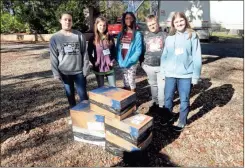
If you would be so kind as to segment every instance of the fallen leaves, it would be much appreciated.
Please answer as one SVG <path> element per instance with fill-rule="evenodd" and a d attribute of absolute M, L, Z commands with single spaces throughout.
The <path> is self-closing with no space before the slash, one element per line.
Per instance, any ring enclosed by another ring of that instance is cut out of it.
<path fill-rule="evenodd" d="M 73 141 L 71 131 L 65 120 L 65 112 L 68 112 L 68 105 L 63 88 L 62 84 L 53 80 L 50 76 L 50 59 L 42 58 L 38 55 L 32 56 L 34 54 L 42 54 L 42 50 L 32 50 L 24 52 L 10 52 L 1 54 L 1 96 L 3 99 L 1 102 L 2 109 L 1 114 L 1 137 L 8 137 L 1 144 L 1 166 L 36 166 L 43 167 L 48 166 L 62 167 L 66 166 L 87 167 L 92 167 L 96 166 L 100 167 L 118 165 L 124 165 L 123 158 L 114 156 L 99 147 Z M 224 58 L 213 61 L 211 57 L 207 56 L 206 60 L 211 62 L 203 64 L 202 83 L 195 88 L 191 98 L 191 104 L 194 102 L 195 107 L 189 114 L 190 123 L 179 136 L 175 135 L 169 128 L 158 126 L 154 128 L 154 140 L 148 150 L 148 155 L 150 166 L 169 166 L 173 165 L 189 167 L 198 166 L 204 167 L 211 166 L 218 166 L 239 167 L 243 166 L 243 101 L 243 58 Z M 137 104 L 138 108 L 141 113 L 147 113 L 149 109 L 151 100 L 149 90 L 142 88 L 148 84 L 145 74 L 140 68 L 137 71 Z M 96 87 L 96 80 L 92 77 L 88 79 L 88 90 Z M 179 112 L 179 106 L 178 97 L 175 100 L 174 112 Z M 117 82 L 118 86 L 122 86 L 122 82 L 118 71 Z M 160 156 L 168 156 L 169 158 L 163 159 L 159 159 Z M 154 118 L 156 124 L 159 124 L 158 118 Z M 233 87 L 234 93 L 231 92 Z M 9 131 L 3 132 L 4 129 Z M 195 115 L 196 117 L 190 118 Z"/>

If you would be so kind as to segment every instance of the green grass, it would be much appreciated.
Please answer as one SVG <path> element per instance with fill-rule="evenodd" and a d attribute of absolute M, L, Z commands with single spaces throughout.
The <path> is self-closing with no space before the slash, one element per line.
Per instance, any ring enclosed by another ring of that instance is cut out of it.
<path fill-rule="evenodd" d="M 229 32 L 212 32 L 210 39 L 211 42 L 218 43 L 233 43 L 240 44 L 244 43 L 243 36 L 239 35 L 231 35 L 227 33 Z"/>
<path fill-rule="evenodd" d="M 212 32 L 212 36 L 215 36 L 221 38 L 230 38 L 228 39 L 235 38 L 239 38 L 237 39 L 242 38 L 241 36 L 237 35 L 230 35 L 226 32 Z"/>

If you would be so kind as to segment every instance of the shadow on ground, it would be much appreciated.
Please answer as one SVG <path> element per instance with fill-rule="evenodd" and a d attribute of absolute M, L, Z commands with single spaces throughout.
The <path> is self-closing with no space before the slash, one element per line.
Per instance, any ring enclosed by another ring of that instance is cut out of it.
<path fill-rule="evenodd" d="M 1 76 L 1 79 L 2 81 L 12 79 L 19 79 L 24 80 L 34 78 L 44 79 L 45 78 L 52 78 L 53 76 L 53 75 L 51 70 L 46 70 L 48 71 L 34 72 L 25 74 L 16 76 Z"/>
<path fill-rule="evenodd" d="M 23 87 L 20 83 L 8 85 L 4 85 L 1 89 L 1 97 L 4 98 L 1 102 L 1 118 L 0 118 L 2 125 L 0 132 L 1 136 L 1 143 L 7 139 L 11 137 L 15 136 L 24 132 L 24 131 L 29 132 L 30 130 L 55 121 L 66 116 L 65 114 L 68 110 L 68 103 L 60 100 L 65 97 L 63 89 L 61 85 L 50 82 L 43 82 L 45 83 L 36 84 L 29 87 Z M 66 106 L 62 108 L 58 108 L 64 104 L 66 104 Z M 58 103 L 48 105 L 55 101 Z M 39 115 L 39 111 L 42 115 Z M 5 126 L 10 125 L 11 126 Z"/>
<path fill-rule="evenodd" d="M 232 98 L 235 90 L 234 89 L 231 84 L 225 84 L 218 87 L 215 87 L 213 88 L 200 93 L 191 106 L 191 111 L 196 110 L 194 109 L 200 108 L 200 110 L 195 114 L 188 119 L 187 124 L 189 124 L 200 118 L 204 115 L 212 110 L 216 107 L 222 107 L 226 105 Z"/>
<path fill-rule="evenodd" d="M 244 58 L 244 41 L 242 38 L 238 38 L 224 37 L 211 36 L 210 38 L 210 42 L 208 43 L 201 43 L 201 47 L 202 55 L 212 55 L 219 56 L 219 58 L 230 57 Z"/>
<path fill-rule="evenodd" d="M 158 114 L 160 112 L 152 111 L 147 114 L 153 117 L 154 121 L 152 133 L 153 133 L 153 138 L 151 144 L 145 149 L 141 151 L 128 152 L 124 152 L 122 158 L 123 160 L 119 163 L 115 165 L 112 166 L 115 167 L 120 166 L 129 167 L 176 167 L 179 165 L 171 161 L 171 159 L 167 154 L 160 152 L 164 147 L 171 143 L 176 139 L 179 137 L 180 133 L 178 132 L 174 132 L 171 128 L 171 126 L 162 126 L 160 123 L 161 118 L 162 118 L 166 117 L 162 114 Z"/>
<path fill-rule="evenodd" d="M 193 86 L 191 90 L 190 97 L 190 98 L 209 89 L 212 85 L 211 79 L 209 78 L 202 78 L 200 82 L 196 85 Z M 178 91 L 177 90 L 174 96 L 174 103 L 173 101 L 174 106 L 181 103 L 180 102 Z"/>
<path fill-rule="evenodd" d="M 1 127 L 0 133 L 1 137 L 1 143 L 8 139 L 26 131 L 27 133 L 31 130 L 44 125 L 55 121 L 65 116 L 64 111 L 68 110 L 68 105 L 66 101 L 60 103 L 66 103 L 67 106 L 63 108 L 58 107 L 57 109 L 52 112 L 47 113 L 40 116 L 31 116 L 31 112 L 35 112 L 35 108 L 43 105 L 58 99 L 65 98 L 64 90 L 61 85 L 58 86 L 52 82 L 49 82 L 40 84 L 36 84 L 29 88 L 20 88 L 19 85 L 34 79 L 32 78 L 38 78 L 38 80 L 52 77 L 51 71 L 45 71 L 41 72 L 33 72 L 17 76 L 1 76 L 1 81 L 12 79 L 21 79 L 21 82 L 7 85 L 1 88 L 1 97 L 5 99 L 1 103 L 1 123 L 5 125 L 9 123 L 15 123 L 6 127 Z M 129 153 L 125 153 L 123 161 L 113 166 L 179 166 L 175 163 L 171 162 L 171 158 L 166 154 L 160 153 L 161 149 L 171 143 L 178 138 L 180 134 L 172 130 L 170 126 L 160 126 L 160 118 L 165 117 L 154 111 L 152 111 L 148 114 L 154 117 L 153 139 L 152 142 L 147 149 L 141 152 Z M 224 106 L 230 101 L 234 93 L 234 89 L 231 84 L 227 84 L 209 89 L 212 84 L 208 78 L 201 80 L 200 84 L 194 86 L 191 93 L 191 97 L 200 93 L 191 106 L 191 111 L 200 108 L 200 110 L 188 119 L 188 125 L 212 110 L 213 109 L 218 106 Z M 218 57 L 204 60 L 203 64 L 207 64 L 227 56 L 236 57 L 243 57 L 243 46 L 234 44 L 218 44 L 210 43 L 208 44 L 202 44 L 203 54 L 212 55 L 218 55 Z M 148 84 L 147 80 L 141 80 L 137 85 L 136 95 L 141 98 L 137 101 L 137 106 L 150 100 L 150 91 L 148 87 L 146 87 Z M 96 88 L 97 84 L 94 77 L 88 77 L 88 90 Z M 137 75 L 138 77 L 146 76 L 142 70 L 138 70 Z M 61 105 L 59 104 L 53 104 L 53 107 L 49 106 L 43 109 L 48 111 L 55 106 Z M 28 111 L 30 115 L 28 119 L 22 118 L 22 115 L 28 114 Z M 179 104 L 179 100 L 175 96 L 175 105 Z M 122 79 L 122 76 L 117 74 L 117 80 Z M 15 120 L 21 118 L 22 121 L 16 123 Z M 54 85 L 53 87 L 45 88 L 49 85 Z M 23 50 L 30 50 L 30 48 L 23 48 Z M 3 114 L 8 114 L 4 118 Z M 35 50 L 39 48 L 37 47 L 32 49 Z"/>
<path fill-rule="evenodd" d="M 179 137 L 180 133 L 173 130 L 171 126 L 173 122 L 166 126 L 162 126 L 160 123 L 161 118 L 164 118 L 164 111 L 161 112 L 154 110 L 146 114 L 154 117 L 153 137 L 151 144 L 146 149 L 142 151 L 130 152 L 124 152 L 123 161 L 113 166 L 146 167 L 169 167 L 174 166 L 174 167 L 178 166 L 176 163 L 172 162 L 170 157 L 166 154 L 160 151 L 166 146 L 172 142 Z M 191 97 L 195 96 L 196 94 L 200 94 L 194 101 L 191 106 L 191 111 L 196 110 L 194 109 L 200 108 L 200 110 L 195 114 L 188 119 L 187 124 L 189 124 L 193 122 L 201 117 L 205 114 L 209 112 L 217 106 L 221 107 L 227 104 L 231 99 L 234 93 L 234 89 L 231 84 L 225 84 L 221 86 L 209 89 L 212 84 L 208 78 L 204 78 L 198 85 L 196 85 L 192 88 Z M 142 93 L 142 98 L 148 100 L 148 95 Z M 175 103 L 175 105 L 180 103 L 178 99 Z M 178 115 L 176 115 L 175 122 L 177 119 Z M 177 97 L 175 95 L 175 100 Z"/>
<path fill-rule="evenodd" d="M 12 43 L 11 45 L 15 45 L 17 44 L 21 46 L 19 47 L 15 47 L 11 48 L 13 47 L 2 46 L 1 49 L 1 53 L 15 52 L 26 51 L 31 51 L 35 50 L 48 49 L 48 44 L 46 43 L 41 44 L 39 43 L 40 44 L 36 43 L 14 43 L 14 44 Z"/>

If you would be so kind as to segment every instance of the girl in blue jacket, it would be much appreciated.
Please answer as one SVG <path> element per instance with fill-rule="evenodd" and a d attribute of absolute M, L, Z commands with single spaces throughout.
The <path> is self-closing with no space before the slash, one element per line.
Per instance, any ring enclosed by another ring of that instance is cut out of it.
<path fill-rule="evenodd" d="M 202 64 L 201 52 L 200 43 L 199 39 L 196 33 L 192 30 L 188 21 L 184 13 L 182 12 L 175 12 L 172 18 L 170 32 L 165 42 L 165 47 L 163 53 L 161 57 L 161 73 L 165 80 L 165 88 L 164 92 L 165 96 L 164 103 L 167 110 L 172 113 L 173 107 L 173 102 L 174 94 L 177 88 L 180 98 L 180 113 L 178 123 L 178 125 L 173 127 L 175 130 L 180 131 L 185 127 L 190 104 L 190 98 L 191 84 L 197 84 L 200 77 Z"/>
<path fill-rule="evenodd" d="M 120 33 L 118 34 L 116 48 L 117 54 L 116 58 L 119 65 L 123 72 L 123 75 L 124 89 L 128 89 L 132 91 L 135 91 L 136 85 L 135 81 L 136 73 L 137 63 L 142 52 L 142 36 L 140 32 L 136 30 L 136 19 L 135 15 L 131 12 L 127 12 L 123 14 L 122 19 L 122 29 Z"/>

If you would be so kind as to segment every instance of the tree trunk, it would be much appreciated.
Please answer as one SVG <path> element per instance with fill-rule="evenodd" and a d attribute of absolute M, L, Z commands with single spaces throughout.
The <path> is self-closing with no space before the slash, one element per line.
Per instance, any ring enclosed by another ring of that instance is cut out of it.
<path fill-rule="evenodd" d="M 89 30 L 87 31 L 92 32 L 93 32 L 93 28 L 94 18 L 94 8 L 93 7 L 89 7 Z"/>

